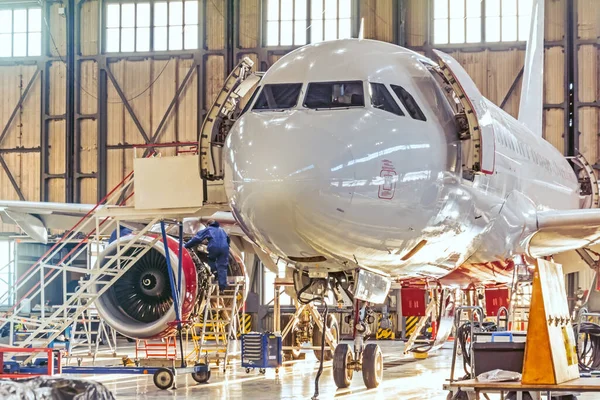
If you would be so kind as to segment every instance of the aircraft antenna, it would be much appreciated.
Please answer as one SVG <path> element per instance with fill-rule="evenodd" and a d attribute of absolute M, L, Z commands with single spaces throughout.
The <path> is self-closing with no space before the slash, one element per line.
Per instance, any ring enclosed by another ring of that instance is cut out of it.
<path fill-rule="evenodd" d="M 364 16 L 361 20 L 359 31 L 358 38 L 360 40 L 364 39 Z"/>

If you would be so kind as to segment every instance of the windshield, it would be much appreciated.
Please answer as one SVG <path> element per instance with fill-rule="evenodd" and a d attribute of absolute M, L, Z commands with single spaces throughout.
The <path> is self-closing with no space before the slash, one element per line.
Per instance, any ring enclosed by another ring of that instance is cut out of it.
<path fill-rule="evenodd" d="M 417 120 L 426 121 L 426 118 L 422 111 L 413 97 L 410 93 L 406 91 L 403 87 L 395 85 L 391 85 L 391 87 L 402 103 L 412 118 Z"/>
<path fill-rule="evenodd" d="M 352 81 L 348 82 L 327 82 L 309 83 L 306 96 L 304 102 L 304 106 L 308 108 L 315 109 L 345 108 L 350 107 L 364 107 L 364 98 L 363 85 L 361 81 Z"/>
<path fill-rule="evenodd" d="M 404 114 L 384 84 L 378 83 L 371 83 L 371 102 L 373 107 L 385 111 L 395 114 L 399 116 L 404 116 Z"/>
<path fill-rule="evenodd" d="M 301 90 L 302 84 L 300 83 L 287 83 L 285 84 L 268 84 L 263 87 L 254 105 L 253 110 L 276 110 L 289 109 L 295 107 Z"/>

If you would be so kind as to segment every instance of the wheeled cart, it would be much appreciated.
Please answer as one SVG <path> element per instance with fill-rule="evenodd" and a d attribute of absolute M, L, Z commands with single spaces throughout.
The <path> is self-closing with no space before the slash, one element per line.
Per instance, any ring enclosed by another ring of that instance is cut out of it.
<path fill-rule="evenodd" d="M 245 367 L 248 374 L 251 369 L 258 368 L 260 373 L 264 374 L 267 368 L 275 368 L 277 374 L 282 364 L 282 338 L 280 334 L 267 332 L 265 333 L 250 333 L 242 335 L 242 367 Z"/>
<path fill-rule="evenodd" d="M 525 399 L 524 393 L 528 391 L 532 399 L 541 399 L 542 394 L 547 395 L 549 399 L 561 398 L 561 396 L 566 396 L 571 393 L 596 392 L 600 392 L 600 378 L 580 378 L 556 385 L 535 385 L 523 384 L 520 382 L 481 382 L 475 379 L 454 382 L 444 385 L 444 389 L 456 394 L 460 392 L 465 392 L 469 399 L 483 399 L 487 393 L 500 393 L 502 399 L 513 399 L 518 400 Z M 448 396 L 449 400 L 455 398 Z"/>

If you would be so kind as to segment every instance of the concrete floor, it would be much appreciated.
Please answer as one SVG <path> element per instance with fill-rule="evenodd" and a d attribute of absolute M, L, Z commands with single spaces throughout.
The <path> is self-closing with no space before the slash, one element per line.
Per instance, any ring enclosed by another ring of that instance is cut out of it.
<path fill-rule="evenodd" d="M 237 364 L 230 368 L 226 374 L 213 369 L 210 383 L 199 385 L 189 376 L 181 376 L 177 378 L 178 389 L 166 391 L 159 390 L 154 386 L 151 376 L 111 375 L 85 377 L 101 382 L 112 391 L 117 399 L 150 399 L 154 400 L 191 398 L 196 399 L 241 399 L 245 400 L 264 399 L 310 399 L 314 392 L 314 382 L 318 366 L 316 359 L 310 352 L 304 360 L 286 363 L 277 376 L 274 370 L 268 370 L 264 376 L 255 371 L 246 374 L 244 369 Z M 450 372 L 451 349 L 444 349 L 424 360 L 417 361 L 410 357 L 406 358 L 401 356 L 403 342 L 380 342 L 384 356 L 384 381 L 377 389 L 366 390 L 360 373 L 355 374 L 350 389 L 337 390 L 332 377 L 331 362 L 326 363 L 320 382 L 320 399 L 342 398 L 363 400 L 389 398 L 408 400 L 423 400 L 428 399 L 445 400 L 447 395 L 442 387 Z M 599 394 L 588 394 L 577 398 L 581 400 L 599 399 Z M 490 395 L 490 400 L 499 399 L 499 395 Z"/>

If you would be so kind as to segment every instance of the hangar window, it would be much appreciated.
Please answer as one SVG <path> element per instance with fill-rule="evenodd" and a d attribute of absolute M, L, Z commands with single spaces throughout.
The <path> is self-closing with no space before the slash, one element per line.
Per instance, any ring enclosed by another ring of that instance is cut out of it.
<path fill-rule="evenodd" d="M 526 41 L 529 33 L 530 19 L 532 0 L 434 0 L 433 40 L 435 44 L 454 44 L 490 42 L 505 42 Z"/>
<path fill-rule="evenodd" d="M 406 91 L 405 89 L 400 86 L 394 85 L 389 85 L 398 97 L 412 118 L 417 120 L 426 121 L 426 117 L 411 94 Z"/>
<path fill-rule="evenodd" d="M 37 7 L 26 8 L 4 9 L 0 10 L 0 57 L 16 57 L 41 56 L 42 32 L 42 15 L 41 8 Z"/>
<path fill-rule="evenodd" d="M 370 83 L 371 91 L 371 103 L 373 107 L 385 111 L 401 116 L 405 115 L 395 101 L 385 85 L 378 83 Z"/>
<path fill-rule="evenodd" d="M 111 0 L 106 7 L 106 27 L 105 34 L 106 42 L 105 46 L 106 52 L 138 52 L 198 49 L 198 0 L 176 1 L 134 2 L 119 2 Z"/>
<path fill-rule="evenodd" d="M 269 84 L 264 86 L 259 95 L 254 105 L 253 110 L 280 110 L 289 109 L 295 107 L 303 84 L 299 83 L 293 84 Z"/>
<path fill-rule="evenodd" d="M 305 44 L 351 37 L 352 19 L 352 0 L 265 0 L 265 18 L 266 22 L 265 29 L 266 34 L 265 41 L 265 46 L 300 46 Z"/>
<path fill-rule="evenodd" d="M 350 107 L 364 107 L 364 96 L 363 85 L 361 81 L 350 81 L 346 82 L 317 82 L 309 83 L 306 96 L 304 100 L 304 106 L 308 108 L 315 109 L 347 108 Z"/>

